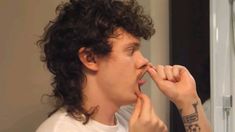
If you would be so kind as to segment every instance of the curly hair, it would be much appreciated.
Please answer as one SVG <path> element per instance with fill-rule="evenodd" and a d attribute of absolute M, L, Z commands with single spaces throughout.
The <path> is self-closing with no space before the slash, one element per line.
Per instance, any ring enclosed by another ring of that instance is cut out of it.
<path fill-rule="evenodd" d="M 122 28 L 129 33 L 136 37 L 147 39 L 149 39 L 155 32 L 151 18 L 143 13 L 143 7 L 138 4 L 135 0 L 70 0 L 69 2 L 65 2 L 59 5 L 56 9 L 58 15 L 54 20 L 50 21 L 48 25 L 45 28 L 45 32 L 37 43 L 42 50 L 41 60 L 46 63 L 48 69 L 53 75 L 53 79 L 51 84 L 53 88 L 53 92 L 50 96 L 55 98 L 56 101 L 55 108 L 52 113 L 58 110 L 59 108 L 64 107 L 69 114 L 76 119 L 82 121 L 85 125 L 89 120 L 89 119 L 94 113 L 94 109 L 88 110 L 84 109 L 84 101 L 83 88 L 82 86 L 87 79 L 83 70 L 83 64 L 80 60 L 77 54 L 80 48 L 84 47 L 90 49 L 94 54 L 104 56 L 111 52 L 112 46 L 108 43 L 108 39 L 118 28 Z"/>

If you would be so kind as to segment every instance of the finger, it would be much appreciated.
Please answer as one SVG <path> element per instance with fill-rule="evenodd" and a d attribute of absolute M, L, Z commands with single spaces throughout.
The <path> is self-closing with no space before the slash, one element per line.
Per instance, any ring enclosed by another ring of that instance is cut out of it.
<path fill-rule="evenodd" d="M 186 67 L 179 65 L 174 66 L 179 69 L 179 75 L 180 79 L 182 79 L 184 81 L 188 81 L 188 79 L 193 80 L 194 80 L 194 79 Z"/>
<path fill-rule="evenodd" d="M 162 132 L 167 132 L 167 128 L 165 123 L 155 114 L 155 111 L 153 115 L 152 114 L 153 119 L 152 119 L 154 123 L 158 125 L 158 130 Z"/>
<path fill-rule="evenodd" d="M 150 113 L 152 113 L 151 117 L 155 120 L 160 120 L 159 116 L 156 114 L 154 109 L 152 107 L 152 112 Z"/>
<path fill-rule="evenodd" d="M 164 66 L 160 65 L 157 65 L 155 69 L 157 73 L 158 73 L 162 80 L 166 80 L 167 78 L 167 77 L 164 70 Z"/>
<path fill-rule="evenodd" d="M 188 71 L 184 66 L 180 65 L 174 65 L 174 68 L 179 70 L 179 74 L 182 74 L 184 72 L 188 72 Z"/>
<path fill-rule="evenodd" d="M 164 67 L 164 71 L 166 75 L 167 80 L 174 82 L 175 82 L 175 80 L 173 74 L 173 70 L 172 66 L 168 65 Z"/>
<path fill-rule="evenodd" d="M 138 96 L 137 101 L 138 102 L 136 102 L 134 110 L 130 119 L 130 122 L 136 122 L 134 121 L 138 120 L 139 116 L 140 116 L 141 108 L 142 106 L 140 105 L 142 105 L 141 102 L 140 98 Z"/>
<path fill-rule="evenodd" d="M 179 67 L 178 69 L 177 65 L 174 65 L 172 69 L 174 78 L 177 82 L 180 80 L 180 76 Z"/>
<path fill-rule="evenodd" d="M 167 132 L 167 128 L 165 123 L 164 123 L 162 120 L 159 124 L 161 131 L 162 132 Z"/>
<path fill-rule="evenodd" d="M 159 74 L 160 73 L 156 73 L 158 72 L 153 68 L 148 68 L 147 71 L 150 75 L 153 80 L 157 82 L 161 80 L 162 80 L 162 79 Z"/>
<path fill-rule="evenodd" d="M 168 132 L 168 129 L 166 125 L 165 124 L 164 129 L 162 132 Z"/>
<path fill-rule="evenodd" d="M 142 107 L 140 115 L 140 118 L 150 119 L 151 115 L 152 107 L 151 101 L 150 101 L 149 97 L 142 93 L 141 92 L 140 97 L 142 101 Z"/>
<path fill-rule="evenodd" d="M 149 67 L 148 72 L 153 80 L 154 80 L 159 89 L 164 93 L 169 90 L 171 90 L 168 88 L 172 87 L 173 83 L 172 85 L 172 82 L 166 80 L 162 80 L 162 79 L 158 73 L 157 72 L 157 71 L 152 68 L 150 68 Z"/>

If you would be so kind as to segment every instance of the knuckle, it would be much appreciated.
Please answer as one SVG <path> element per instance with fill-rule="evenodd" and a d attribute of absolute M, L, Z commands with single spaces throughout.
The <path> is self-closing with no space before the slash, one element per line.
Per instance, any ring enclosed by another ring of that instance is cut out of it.
<path fill-rule="evenodd" d="M 178 68 L 178 66 L 177 65 L 173 65 L 173 69 L 177 70 Z"/>
<path fill-rule="evenodd" d="M 158 126 L 158 119 L 157 121 L 156 119 L 152 121 L 152 125 L 156 126 L 157 124 Z"/>
<path fill-rule="evenodd" d="M 168 127 L 167 129 L 166 125 L 163 131 L 164 132 L 168 132 Z"/>
<path fill-rule="evenodd" d="M 158 65 L 157 64 L 156 69 L 163 69 L 165 67 L 162 65 Z"/>
<path fill-rule="evenodd" d="M 171 74 L 172 72 L 172 67 L 170 66 L 167 67 L 167 65 L 164 69 L 164 70 L 167 74 Z"/>
<path fill-rule="evenodd" d="M 182 65 L 174 65 L 173 67 L 177 68 L 181 68 L 185 69 L 186 67 Z"/>
<path fill-rule="evenodd" d="M 171 69 L 173 67 L 169 65 L 166 65 L 165 68 L 167 69 Z"/>
<path fill-rule="evenodd" d="M 166 126 L 164 122 L 160 121 L 159 124 L 159 125 L 162 129 L 163 131 L 166 127 Z"/>
<path fill-rule="evenodd" d="M 148 125 L 150 125 L 151 121 L 150 123 L 150 120 L 146 119 L 142 119 L 144 120 L 140 121 L 141 124 L 145 126 Z"/>
<path fill-rule="evenodd" d="M 156 126 L 157 125 L 157 121 L 155 120 L 151 120 L 150 123 L 151 126 Z"/>
<path fill-rule="evenodd" d="M 173 65 L 173 67 L 182 67 L 182 65 Z"/>
<path fill-rule="evenodd" d="M 168 132 L 168 129 L 165 124 L 162 129 L 162 132 Z"/>

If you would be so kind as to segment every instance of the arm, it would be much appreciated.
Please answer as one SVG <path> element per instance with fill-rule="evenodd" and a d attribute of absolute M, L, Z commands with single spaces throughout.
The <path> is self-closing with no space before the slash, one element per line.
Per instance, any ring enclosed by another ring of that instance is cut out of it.
<path fill-rule="evenodd" d="M 190 131 L 201 132 L 211 132 L 211 129 L 208 121 L 205 115 L 200 99 L 197 94 L 195 81 L 189 72 L 185 67 L 179 65 L 169 66 L 163 66 L 159 65 L 155 67 L 151 66 L 148 70 L 148 72 L 151 76 L 160 89 L 177 107 L 181 114 L 185 128 L 186 132 L 192 132 Z"/>
<path fill-rule="evenodd" d="M 194 99 L 196 100 L 192 103 L 184 106 L 177 106 L 179 110 L 182 117 L 183 122 L 185 127 L 186 132 L 190 132 L 194 130 L 194 131 L 199 132 L 209 132 L 211 131 L 209 125 L 209 124 L 204 113 L 202 105 L 200 99 L 198 98 L 199 99 Z"/>

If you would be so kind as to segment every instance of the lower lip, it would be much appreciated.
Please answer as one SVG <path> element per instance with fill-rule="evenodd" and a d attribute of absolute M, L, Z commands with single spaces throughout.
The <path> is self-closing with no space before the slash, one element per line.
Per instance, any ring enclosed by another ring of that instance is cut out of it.
<path fill-rule="evenodd" d="M 138 83 L 139 87 L 145 84 L 147 82 L 144 80 L 138 80 Z"/>
<path fill-rule="evenodd" d="M 136 91 L 137 96 L 141 91 L 141 88 L 140 87 L 145 84 L 146 81 L 144 80 L 139 80 L 137 81 L 138 85 L 138 91 Z"/>

